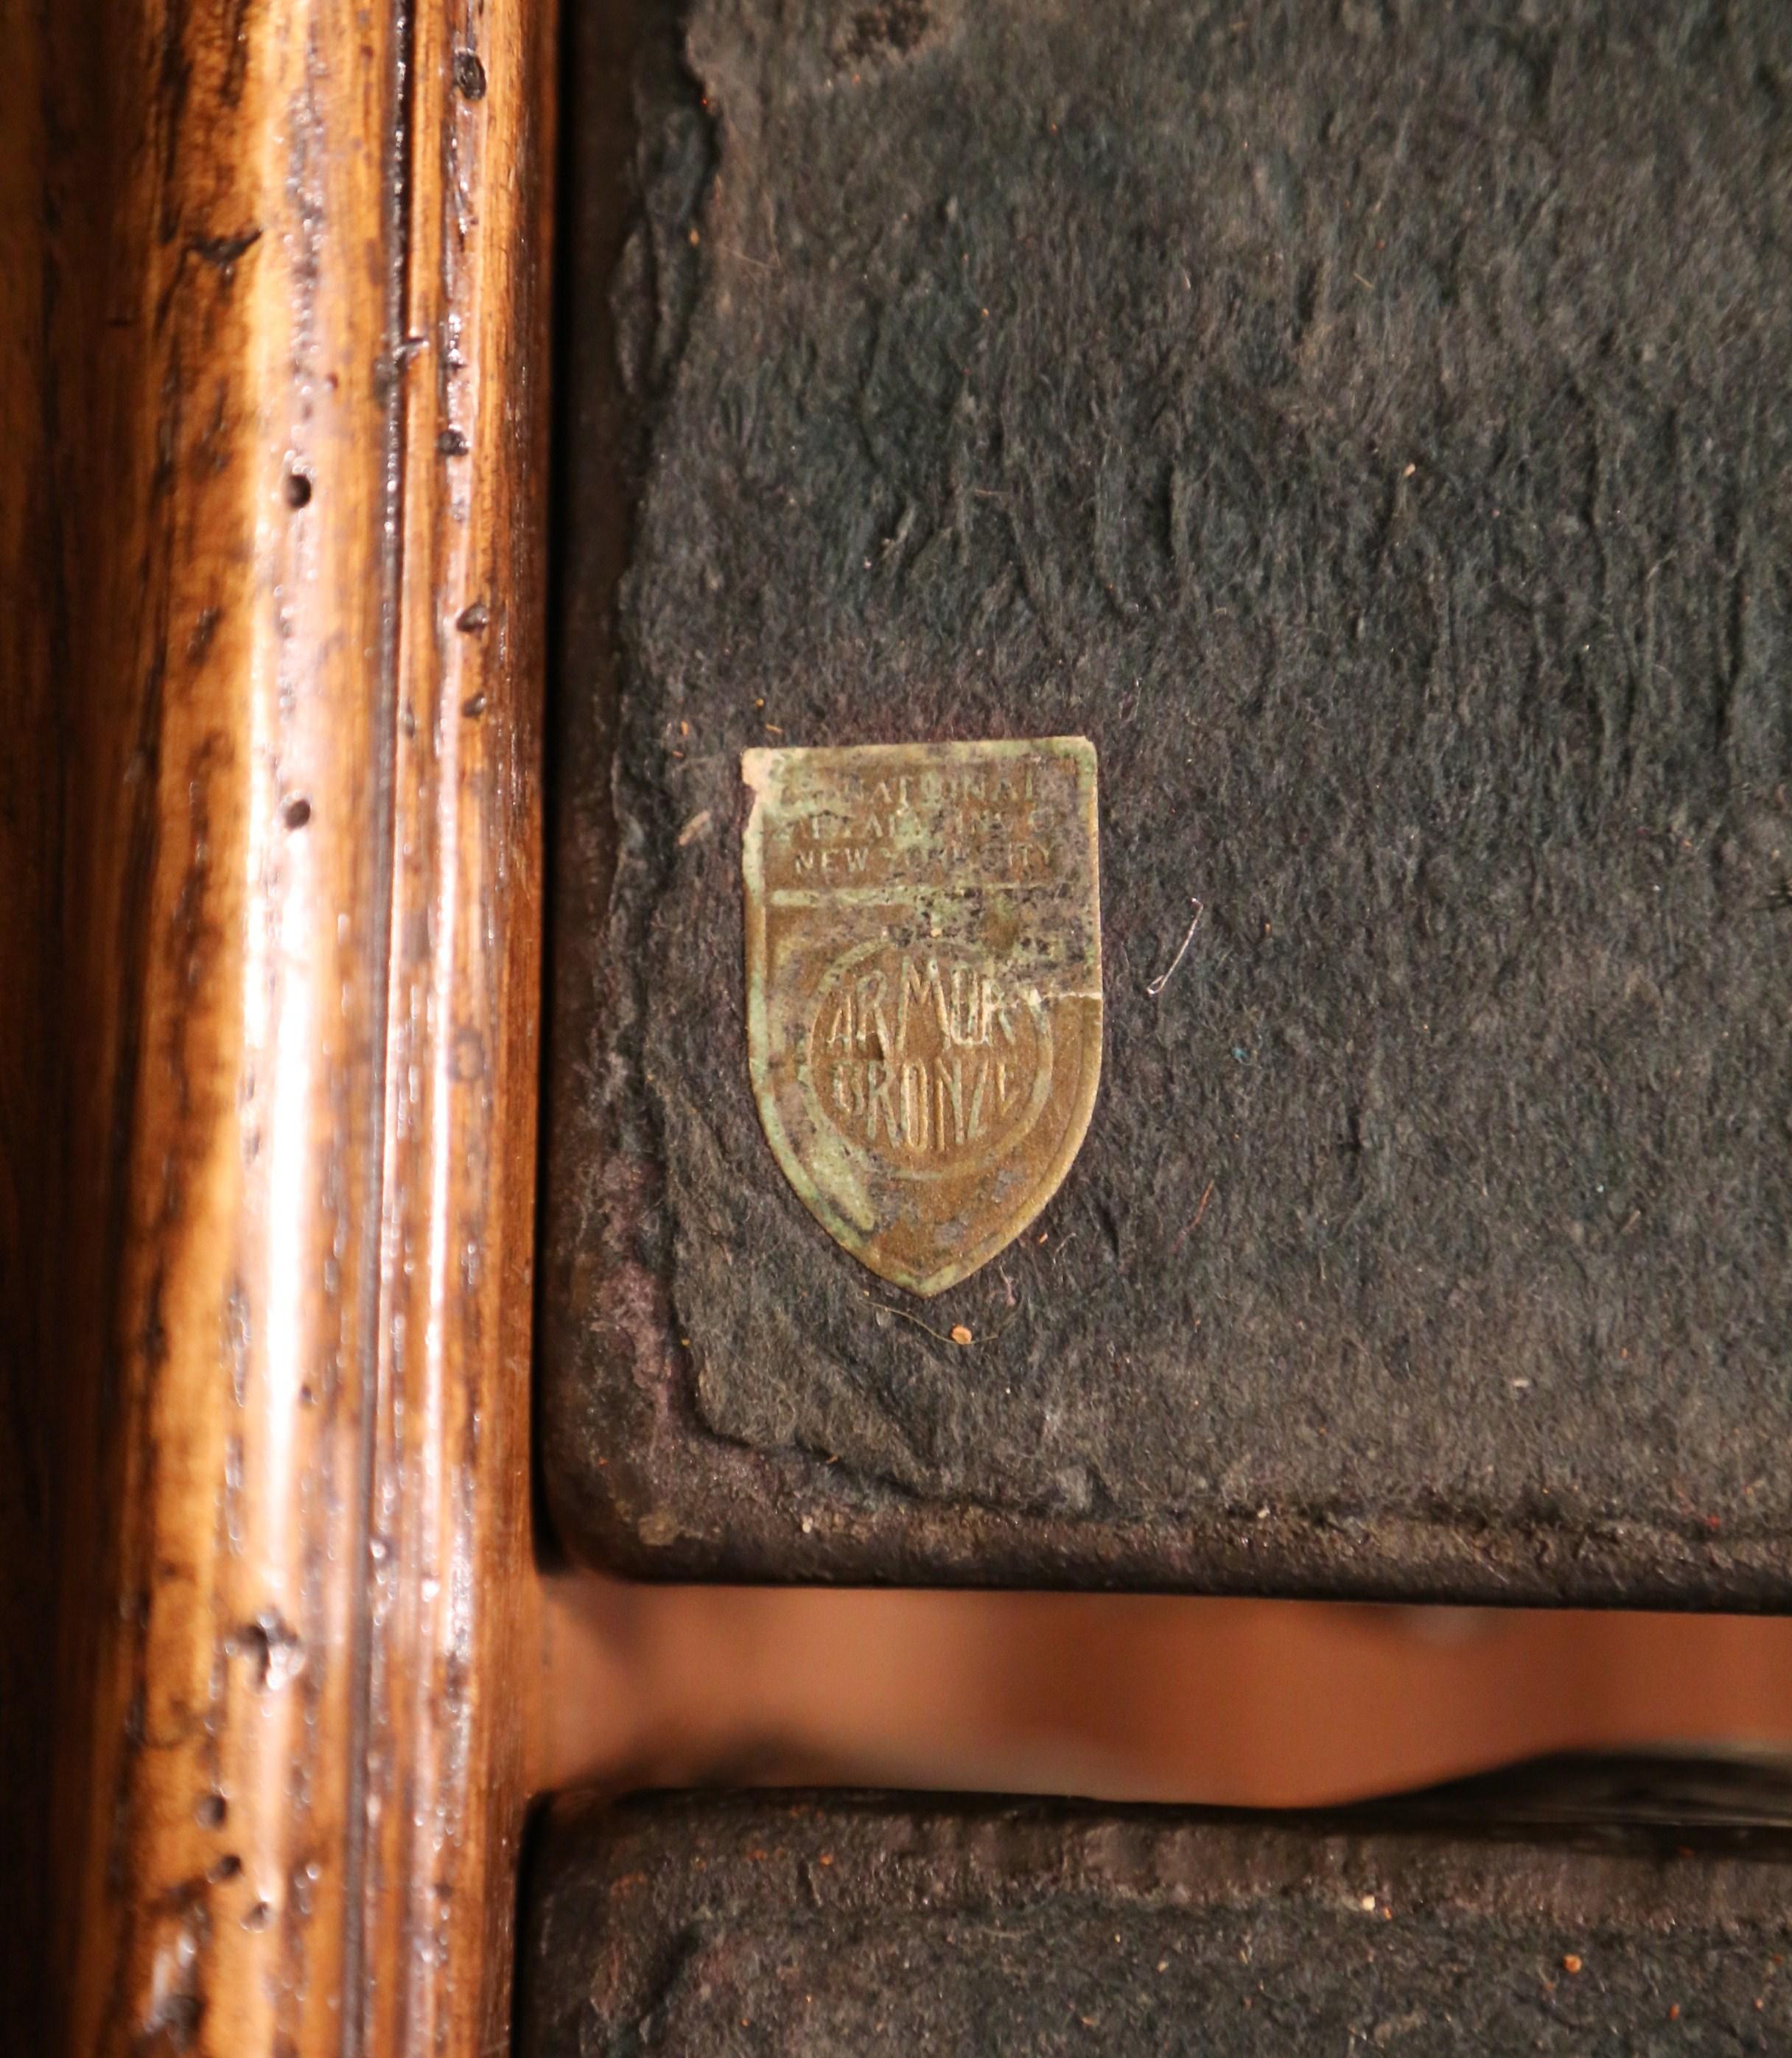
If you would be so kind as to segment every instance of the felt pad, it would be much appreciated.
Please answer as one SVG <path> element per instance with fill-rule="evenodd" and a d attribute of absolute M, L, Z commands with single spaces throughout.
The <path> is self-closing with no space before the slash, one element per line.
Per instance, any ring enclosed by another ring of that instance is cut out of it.
<path fill-rule="evenodd" d="M 1792 11 L 1776 1 L 1213 6 L 1146 0 L 703 0 L 684 21 L 648 11 L 636 66 L 635 226 L 612 264 L 614 54 L 575 22 L 562 442 L 567 518 L 544 1333 L 544 1457 L 568 1545 L 638 1571 L 1763 1605 L 1792 1602 Z M 934 1301 L 872 1279 L 808 1214 L 767 1148 L 749 1085 L 743 1002 L 740 753 L 752 746 L 1087 735 L 1099 755 L 1107 1047 L 1089 1134 L 1057 1198 L 1019 1243 Z"/>
<path fill-rule="evenodd" d="M 598 2052 L 1112 2054 L 1452 2053 L 1723 2054 L 1783 2051 L 1792 2035 L 1785 1839 L 1738 1838 L 1722 1856 L 1621 1835 L 1528 1842 L 1208 1815 L 868 1798 L 684 1797 L 604 1807 L 562 1802 L 546 1826 L 523 1947 L 522 2058 L 585 2058 Z"/>

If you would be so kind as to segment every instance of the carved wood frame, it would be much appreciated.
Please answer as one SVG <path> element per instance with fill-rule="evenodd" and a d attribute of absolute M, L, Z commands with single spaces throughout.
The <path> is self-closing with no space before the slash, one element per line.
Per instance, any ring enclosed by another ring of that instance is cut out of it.
<path fill-rule="evenodd" d="M 58 1395 L 57 1431 L 40 1436 L 66 1538 L 57 1734 L 54 2009 L 71 2052 L 305 2058 L 486 2052 L 507 2043 L 515 1857 L 526 1783 L 517 1665 L 532 1631 L 528 1403 L 539 964 L 548 201 L 555 26 L 552 0 L 11 0 L 27 109 L 0 153 L 0 194 L 29 203 L 2 329 L 25 375 L 7 396 L 29 490 L 0 542 L 34 602 L 2 688 L 36 809 L 5 844 L 32 892 L 6 1021 L 6 1098 L 35 1151 L 37 1214 L 0 1313 L 33 1350 L 19 1391 Z M 50 1689 L 5 1718 L 3 1763 L 27 1760 Z M 46 1588 L 6 1575 L 29 1613 Z"/>

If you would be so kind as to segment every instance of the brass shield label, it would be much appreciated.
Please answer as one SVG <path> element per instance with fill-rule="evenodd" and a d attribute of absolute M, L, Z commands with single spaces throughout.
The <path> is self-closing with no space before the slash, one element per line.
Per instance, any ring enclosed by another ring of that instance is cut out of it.
<path fill-rule="evenodd" d="M 1085 738 L 748 751 L 742 775 L 753 797 L 743 849 L 749 1067 L 757 1106 L 772 1150 L 806 1206 L 837 1242 L 876 1273 L 921 1294 L 935 1294 L 983 1265 L 1031 1222 L 1058 1188 L 1085 1134 L 1099 1082 L 1103 1038 L 1095 751 Z"/>

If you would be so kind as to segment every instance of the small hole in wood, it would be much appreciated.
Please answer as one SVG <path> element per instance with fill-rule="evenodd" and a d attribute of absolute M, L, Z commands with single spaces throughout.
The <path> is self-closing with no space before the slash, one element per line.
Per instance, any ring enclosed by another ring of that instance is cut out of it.
<path fill-rule="evenodd" d="M 282 811 L 283 819 L 289 830 L 297 830 L 304 828 L 311 819 L 312 809 L 308 799 L 302 796 L 296 796 L 285 801 Z"/>
<path fill-rule="evenodd" d="M 224 1794 L 214 1790 L 203 1796 L 196 1806 L 195 1816 L 201 1827 L 216 1830 L 224 1823 L 228 1810 Z"/>
<path fill-rule="evenodd" d="M 301 471 L 290 471 L 285 475 L 284 484 L 284 497 L 288 506 L 296 511 L 306 507 L 312 496 L 312 483 L 308 476 Z"/>
<path fill-rule="evenodd" d="M 487 75 L 482 62 L 476 54 L 470 50 L 464 50 L 455 52 L 453 62 L 453 74 L 456 87 L 465 97 L 472 100 L 483 99 L 487 89 Z"/>

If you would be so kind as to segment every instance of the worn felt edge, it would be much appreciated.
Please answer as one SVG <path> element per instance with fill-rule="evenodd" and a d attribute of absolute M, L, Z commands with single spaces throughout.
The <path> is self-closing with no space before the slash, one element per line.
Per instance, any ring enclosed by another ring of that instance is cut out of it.
<path fill-rule="evenodd" d="M 620 1162 L 573 1065 L 550 1065 L 546 1248 L 542 1313 L 542 1468 L 550 1509 L 562 1540 L 578 1554 L 640 1577 L 1087 1587 L 1488 1602 L 1774 1608 L 1792 1604 L 1792 1568 L 1774 1540 L 1638 1524 L 1482 1523 L 1446 1513 L 1364 1516 L 1353 1508 L 1238 1509 L 1128 1523 L 920 1501 L 895 1484 L 858 1472 L 849 1480 L 809 1452 L 758 1452 L 714 1434 L 697 1417 L 690 1363 L 671 1333 L 662 1266 L 648 1260 L 596 1277 L 584 1228 L 599 1202 L 587 1166 L 606 1161 L 607 1204 L 627 1210 L 651 1246 L 659 1201 L 654 1163 Z M 570 653 L 601 606 L 614 650 L 614 596 L 626 554 L 618 549 L 617 473 L 631 507 L 677 356 L 656 375 L 645 405 L 624 399 L 617 375 L 610 284 L 621 239 L 618 195 L 581 173 L 582 135 L 600 123 L 569 121 L 568 232 L 563 242 L 565 394 L 603 395 L 614 473 L 587 462 L 567 481 L 562 650 Z M 559 699 L 562 812 L 554 826 L 556 938 L 606 934 L 613 959 L 627 953 L 622 924 L 649 912 L 611 903 L 616 821 L 607 777 L 620 659 L 592 693 L 563 674 Z M 696 92 L 680 58 L 681 6 L 646 0 L 637 98 L 643 131 L 669 95 L 689 101 Z M 557 949 L 555 1021 L 596 1023 L 617 995 L 605 978 L 603 949 Z M 655 224 L 654 244 L 676 260 L 658 285 L 664 317 L 678 330 L 695 284 L 679 250 L 701 213 L 718 157 L 712 128 L 708 174 L 677 219 Z M 623 68 L 604 69 L 574 50 L 574 76 L 614 89 Z M 665 1377 L 641 1369 L 646 1353 L 668 1365 Z M 583 83 L 573 103 L 591 111 Z"/>
<path fill-rule="evenodd" d="M 1643 1934 L 1707 1933 L 1715 1948 L 1739 1949 L 1750 1929 L 1777 1943 L 1792 1927 L 1792 1836 L 1780 1830 L 1734 1832 L 1535 1829 L 1496 1833 L 1470 1820 L 1401 1827 L 1397 1803 L 1277 1817 L 1241 1810 L 1102 1806 L 1087 1802 L 845 1792 L 786 1794 L 669 1793 L 612 1802 L 594 1796 L 562 1797 L 538 1824 L 523 1962 L 523 2048 L 531 2048 L 562 2019 L 567 1995 L 582 2013 L 594 2000 L 631 2016 L 661 1983 L 666 1953 L 695 1922 L 710 1927 L 757 1911 L 848 1926 L 872 1916 L 918 1908 L 947 1919 L 1017 1909 L 1072 1893 L 1178 1911 L 1300 1898 L 1396 1908 L 1409 1925 L 1461 1914 L 1533 1922 L 1582 1937 L 1607 1923 Z"/>

